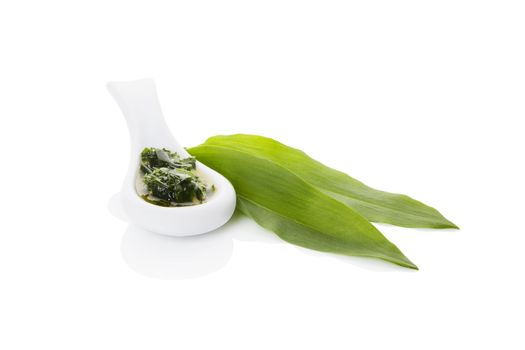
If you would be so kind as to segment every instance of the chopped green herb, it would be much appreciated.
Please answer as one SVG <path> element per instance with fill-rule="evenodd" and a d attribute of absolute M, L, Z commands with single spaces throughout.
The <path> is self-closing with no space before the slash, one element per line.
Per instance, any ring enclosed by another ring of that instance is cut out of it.
<path fill-rule="evenodd" d="M 190 170 L 194 170 L 196 167 L 196 162 L 194 157 L 182 158 L 175 152 L 169 150 L 165 148 L 161 149 L 153 148 L 145 148 L 141 154 L 141 169 L 144 173 L 148 173 L 157 168 L 183 169 Z"/>
<path fill-rule="evenodd" d="M 194 157 L 183 158 L 177 153 L 167 149 L 145 148 L 141 154 L 141 162 L 140 167 L 143 183 L 147 194 L 141 194 L 142 198 L 150 203 L 166 207 L 173 206 L 188 205 L 202 203 L 206 199 L 208 190 L 212 190 L 213 186 L 210 187 L 197 176 L 196 171 L 196 162 Z"/>

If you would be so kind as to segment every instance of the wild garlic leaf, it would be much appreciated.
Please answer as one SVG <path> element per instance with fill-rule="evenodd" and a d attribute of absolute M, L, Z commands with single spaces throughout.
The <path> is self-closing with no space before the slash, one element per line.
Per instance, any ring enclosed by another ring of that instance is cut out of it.
<path fill-rule="evenodd" d="M 200 161 L 214 169 L 229 179 L 235 188 L 238 198 L 238 209 L 264 227 L 273 231 L 284 240 L 300 246 L 316 250 L 348 255 L 378 258 L 409 268 L 418 269 L 395 245 L 390 242 L 366 219 L 347 205 L 326 194 L 271 157 L 266 157 L 262 154 L 256 155 L 239 147 L 232 147 L 226 143 L 221 144 L 218 139 L 187 150 Z"/>
<path fill-rule="evenodd" d="M 249 154 L 255 157 L 260 157 L 271 161 L 287 169 L 308 183 L 314 186 L 329 196 L 351 207 L 370 221 L 395 225 L 404 227 L 423 228 L 458 228 L 455 224 L 448 220 L 435 209 L 405 195 L 391 193 L 373 189 L 344 173 L 328 167 L 313 159 L 300 150 L 292 148 L 272 139 L 260 136 L 239 134 L 228 136 L 217 136 L 209 138 L 204 145 L 211 147 L 219 147 L 238 150 Z"/>

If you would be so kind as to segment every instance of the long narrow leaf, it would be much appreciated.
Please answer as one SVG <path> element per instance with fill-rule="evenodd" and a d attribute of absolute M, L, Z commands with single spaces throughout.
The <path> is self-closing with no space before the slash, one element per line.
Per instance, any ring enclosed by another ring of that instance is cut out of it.
<path fill-rule="evenodd" d="M 405 195 L 390 193 L 374 189 L 351 177 L 344 173 L 328 167 L 313 159 L 300 150 L 292 148 L 272 139 L 253 135 L 238 134 L 229 136 L 216 136 L 208 139 L 204 145 L 238 150 L 269 160 L 285 168 L 331 197 L 348 205 L 372 222 L 386 223 L 404 227 L 439 228 L 458 228 L 455 224 L 448 220 L 435 209 Z"/>
<path fill-rule="evenodd" d="M 311 249 L 348 255 L 372 257 L 382 259 L 409 268 L 418 269 L 397 247 L 390 242 L 371 224 L 361 215 L 345 204 L 332 198 L 290 170 L 270 158 L 260 157 L 237 148 L 208 143 L 187 150 L 200 161 L 218 171 L 232 182 L 238 196 L 238 208 L 262 226 L 273 231 L 283 239 L 291 243 Z"/>

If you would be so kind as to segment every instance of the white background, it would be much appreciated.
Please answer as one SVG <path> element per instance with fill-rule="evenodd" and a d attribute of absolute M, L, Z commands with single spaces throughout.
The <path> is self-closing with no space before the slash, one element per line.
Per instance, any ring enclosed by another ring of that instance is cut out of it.
<path fill-rule="evenodd" d="M 525 10 L 523 1 L 156 1 L 4 1 L 0 5 L 0 143 L 1 147 L 0 322 L 0 349 L 409 349 L 523 349 L 525 241 L 524 218 Z M 118 191 L 128 163 L 129 142 L 124 118 L 104 87 L 108 80 L 126 80 L 155 77 L 163 109 L 171 129 L 183 145 L 194 146 L 214 134 L 251 133 L 269 136 L 306 151 L 310 155 L 375 187 L 410 195 L 435 207 L 461 227 L 461 231 L 404 229 L 383 225 L 378 228 L 421 268 L 416 272 L 369 259 L 343 258 L 312 252 L 286 244 L 244 217 L 237 217 L 217 232 L 189 240 L 168 239 L 127 227 L 111 199 Z"/>

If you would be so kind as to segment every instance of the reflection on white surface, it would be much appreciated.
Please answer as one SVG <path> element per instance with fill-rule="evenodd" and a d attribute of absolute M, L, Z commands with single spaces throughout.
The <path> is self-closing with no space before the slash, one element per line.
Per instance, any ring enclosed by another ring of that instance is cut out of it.
<path fill-rule="evenodd" d="M 235 214 L 226 225 L 212 232 L 202 235 L 186 237 L 171 237 L 152 233 L 130 224 L 124 234 L 121 243 L 121 254 L 127 265 L 141 275 L 161 279 L 185 279 L 203 276 L 217 271 L 226 265 L 232 256 L 234 240 L 274 243 L 282 242 L 279 238 L 272 234 L 251 229 L 247 230 L 242 221 L 247 222 Z M 120 203 L 120 197 L 117 192 L 110 200 L 108 205 L 110 213 L 120 220 L 128 221 Z"/>
<path fill-rule="evenodd" d="M 206 275 L 216 271 L 223 267 L 230 260 L 233 250 L 233 239 L 224 234 L 220 229 L 205 235 L 189 237 L 174 237 L 164 236 L 143 230 L 131 224 L 123 235 L 121 246 L 122 257 L 129 267 L 141 274 L 146 276 L 161 279 L 184 279 Z"/>
<path fill-rule="evenodd" d="M 282 243 L 281 239 L 257 226 L 249 220 L 236 213 L 229 222 L 219 229 L 202 235 L 185 237 L 175 237 L 165 236 L 149 232 L 133 225 L 129 225 L 122 238 L 121 249 L 122 256 L 128 266 L 140 274 L 153 278 L 164 279 L 185 279 L 203 276 L 219 270 L 227 264 L 233 253 L 234 240 L 253 242 L 274 243 Z"/>
<path fill-rule="evenodd" d="M 186 237 L 170 237 L 149 232 L 133 225 L 129 225 L 123 236 L 121 244 L 121 254 L 127 265 L 141 275 L 161 279 L 186 279 L 208 275 L 219 270 L 227 264 L 233 253 L 234 241 L 279 244 L 284 242 L 274 234 L 265 230 L 249 219 L 235 213 L 231 220 L 222 227 L 214 231 L 202 235 Z M 331 258 L 369 271 L 380 272 L 412 272 L 414 271 L 376 259 L 336 255 L 311 250 L 295 246 L 295 248 L 304 254 L 320 258 Z M 127 221 L 125 214 L 120 204 L 119 194 L 115 194 L 109 202 L 109 211 L 120 220 Z"/>
<path fill-rule="evenodd" d="M 124 234 L 121 243 L 121 254 L 128 266 L 140 274 L 149 277 L 161 279 L 185 279 L 207 275 L 220 269 L 230 260 L 233 250 L 233 239 L 221 228 L 210 233 L 202 235 L 189 237 L 170 237 L 152 233 L 130 224 Z M 117 192 L 110 200 L 108 206 L 112 215 L 121 220 L 128 221 L 120 201 L 120 196 Z"/>

